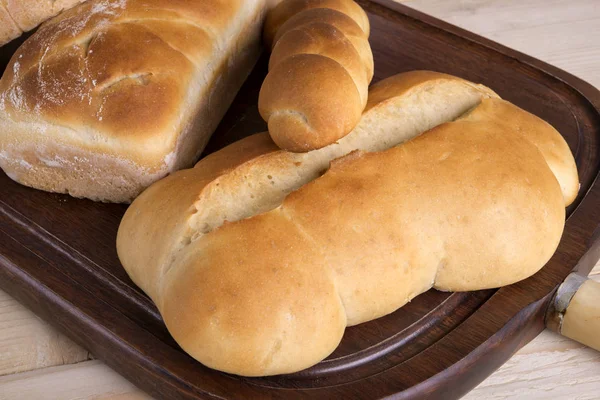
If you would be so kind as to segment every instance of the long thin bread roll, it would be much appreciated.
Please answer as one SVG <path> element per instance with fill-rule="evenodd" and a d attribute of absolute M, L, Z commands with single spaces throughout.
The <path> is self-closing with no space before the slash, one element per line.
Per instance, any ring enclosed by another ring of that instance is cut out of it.
<path fill-rule="evenodd" d="M 269 72 L 262 86 L 259 97 L 259 110 L 263 118 L 268 122 L 269 132 L 274 142 L 283 149 L 296 152 L 303 152 L 320 148 L 335 142 L 347 134 L 356 126 L 367 103 L 368 87 L 373 75 L 373 58 L 368 41 L 369 27 L 365 12 L 352 0 L 284 0 L 268 14 L 264 32 L 265 41 L 273 47 L 269 65 Z"/>

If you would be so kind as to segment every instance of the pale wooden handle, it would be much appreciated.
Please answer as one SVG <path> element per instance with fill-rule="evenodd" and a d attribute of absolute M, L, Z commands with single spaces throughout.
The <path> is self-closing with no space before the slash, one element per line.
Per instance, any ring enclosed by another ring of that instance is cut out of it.
<path fill-rule="evenodd" d="M 587 279 L 580 287 L 574 295 L 565 312 L 563 318 L 561 330 L 561 334 L 577 341 L 590 347 L 600 351 L 600 283 Z"/>

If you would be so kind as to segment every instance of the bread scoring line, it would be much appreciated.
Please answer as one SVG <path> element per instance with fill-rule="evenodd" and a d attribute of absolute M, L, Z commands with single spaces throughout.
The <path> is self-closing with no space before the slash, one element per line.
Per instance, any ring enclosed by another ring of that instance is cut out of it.
<path fill-rule="evenodd" d="M 165 282 L 164 278 L 172 269 L 176 261 L 185 249 L 204 236 L 216 231 L 227 223 L 235 223 L 277 210 L 290 221 L 294 224 L 300 234 L 318 248 L 323 257 L 327 258 L 321 246 L 299 225 L 287 211 L 284 206 L 285 200 L 291 193 L 325 175 L 330 168 L 332 163 L 353 153 L 353 151 L 330 160 L 326 169 L 315 178 L 305 182 L 297 188 L 288 188 L 276 207 L 235 220 L 225 220 L 218 226 L 203 225 L 194 227 L 193 220 L 194 216 L 201 211 L 198 204 L 205 193 L 210 192 L 210 188 L 214 185 L 218 186 L 220 179 L 236 170 L 241 169 L 263 157 L 268 157 L 269 153 L 247 161 L 231 169 L 224 171 L 205 186 L 201 191 L 197 199 L 188 211 L 187 226 L 186 230 L 173 249 L 172 254 L 167 264 L 161 267 L 160 281 Z M 417 134 L 409 139 L 371 151 L 361 150 L 366 153 L 379 153 L 397 147 L 405 149 L 404 145 L 430 130 L 443 124 L 460 120 L 468 117 L 472 111 L 480 105 L 483 98 L 488 97 L 485 93 L 481 93 L 481 99 L 473 106 L 454 118 L 443 122 Z M 328 267 L 334 280 L 334 284 L 337 290 L 337 275 L 328 262 Z M 392 102 L 399 97 L 393 97 L 380 103 L 385 105 Z M 434 86 L 426 85 L 419 90 L 427 92 Z M 323 149 L 315 150 L 315 152 L 325 151 L 330 146 L 340 146 L 335 143 Z M 475 89 L 481 92 L 481 88 L 474 85 L 468 85 Z M 340 141 L 345 141 L 345 138 L 352 139 L 352 132 Z M 360 122 L 355 131 L 360 132 Z M 341 295 L 338 289 L 338 294 L 341 300 Z M 412 95 L 418 92 L 411 92 Z"/>

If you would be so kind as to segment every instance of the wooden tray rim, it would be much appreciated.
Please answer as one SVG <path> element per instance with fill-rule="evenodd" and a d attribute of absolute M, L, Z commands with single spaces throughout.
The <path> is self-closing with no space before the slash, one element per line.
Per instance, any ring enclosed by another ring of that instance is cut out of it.
<path fill-rule="evenodd" d="M 110 342 L 120 350 L 130 354 L 141 362 L 149 375 L 160 375 L 163 381 L 167 381 L 183 395 L 195 396 L 197 388 L 188 387 L 187 382 L 155 365 L 145 354 L 138 352 L 108 328 L 95 322 L 100 316 L 94 317 L 81 312 L 77 306 L 69 302 L 36 278 L 21 269 L 0 252 L 0 265 L 4 266 L 6 271 L 0 271 L 0 275 L 8 279 L 17 279 L 28 284 L 34 292 L 43 293 L 43 298 L 33 299 L 8 290 L 11 294 L 33 309 L 50 308 L 49 314 L 78 314 L 76 317 L 105 340 Z M 451 35 L 459 36 L 525 64 L 555 78 L 574 89 L 600 116 L 600 92 L 590 84 L 560 69 L 472 33 L 389 0 L 371 0 L 371 2 L 387 8 L 444 31 Z M 477 360 L 484 356 L 483 349 L 489 352 L 498 347 L 495 341 L 501 338 L 506 339 L 505 332 L 499 332 L 466 357 L 432 378 L 401 393 L 394 394 L 394 398 L 412 398 L 431 389 L 431 379 L 440 382 L 455 377 L 455 371 L 472 370 Z M 514 352 L 532 338 L 519 335 L 519 331 L 524 331 L 525 324 L 533 323 L 540 332 L 543 328 L 543 314 L 553 292 L 550 292 L 543 298 L 523 309 L 519 318 L 514 318 L 501 329 L 511 332 L 510 340 L 514 345 Z M 576 209 L 572 213 L 571 217 L 591 201 L 590 197 L 600 198 L 600 191 L 597 174 L 594 181 Z M 0 226 L 0 237 L 4 243 L 12 242 L 39 259 L 40 263 L 47 264 L 49 268 L 54 268 Z M 20 225 L 28 219 L 13 209 L 8 210 L 8 206 L 1 200 L 0 214 Z M 598 258 L 600 235 L 594 235 L 588 244 L 589 249 L 582 259 Z M 508 359 L 510 355 L 505 353 L 506 357 L 497 357 L 498 362 L 485 372 L 490 373 Z M 590 272 L 586 266 L 581 263 L 574 267 L 582 273 Z M 470 378 L 465 386 L 467 390 L 475 386 L 479 382 Z M 114 308 L 112 304 L 105 303 L 109 309 L 117 313 L 122 318 L 127 318 Z M 76 286 L 77 282 L 63 274 L 63 279 Z M 500 288 L 494 296 L 502 294 L 507 288 Z M 79 288 L 84 294 L 93 295 L 86 290 Z M 35 238 L 39 238 L 38 233 L 30 232 Z M 118 365 L 110 365 L 119 371 Z"/>

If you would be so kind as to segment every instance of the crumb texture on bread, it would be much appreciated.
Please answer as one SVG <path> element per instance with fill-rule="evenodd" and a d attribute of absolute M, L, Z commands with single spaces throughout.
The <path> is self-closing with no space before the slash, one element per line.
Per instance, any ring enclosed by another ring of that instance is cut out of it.
<path fill-rule="evenodd" d="M 155 0 L 91 0 L 67 11 L 42 26 L 15 53 L 0 83 L 0 119 L 3 129 L 0 133 L 0 166 L 18 181 L 38 188 L 109 201 L 128 201 L 150 183 L 172 171 L 190 166 L 196 159 L 259 56 L 261 23 L 266 12 L 264 0 L 211 0 L 198 2 Z M 55 155 L 44 150 L 53 147 L 66 149 L 64 153 L 56 153 L 66 162 L 60 166 L 57 158 L 51 165 L 42 161 Z M 106 163 L 84 165 L 80 159 L 109 159 Z M 111 190 L 111 182 L 120 178 L 124 184 Z"/>
<path fill-rule="evenodd" d="M 443 74 L 420 71 L 390 77 L 371 88 L 367 110 L 354 131 L 335 144 L 306 153 L 280 151 L 267 134 L 254 135 L 233 144 L 199 162 L 195 168 L 181 171 L 154 184 L 129 207 L 118 230 L 117 251 L 128 274 L 156 303 L 171 334 L 188 354 L 212 368 L 249 377 L 295 372 L 320 362 L 336 348 L 346 327 L 386 315 L 433 286 L 442 290 L 475 290 L 506 285 L 528 277 L 541 268 L 553 254 L 561 237 L 569 194 L 579 186 L 572 156 L 559 133 L 544 121 L 503 100 L 488 88 Z"/>

